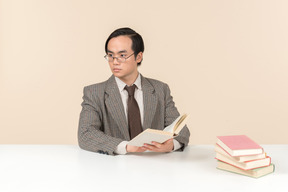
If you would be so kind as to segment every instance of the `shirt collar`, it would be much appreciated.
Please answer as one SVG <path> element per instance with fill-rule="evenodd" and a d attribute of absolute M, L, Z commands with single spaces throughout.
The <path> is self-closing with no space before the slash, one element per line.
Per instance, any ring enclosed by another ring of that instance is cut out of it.
<path fill-rule="evenodd" d="M 126 85 L 124 82 L 117 77 L 115 77 L 116 82 L 118 87 L 120 91 L 123 91 Z M 141 90 L 142 90 L 141 80 L 141 76 L 140 73 L 139 73 L 137 78 L 133 84 L 135 84 L 138 89 Z"/>

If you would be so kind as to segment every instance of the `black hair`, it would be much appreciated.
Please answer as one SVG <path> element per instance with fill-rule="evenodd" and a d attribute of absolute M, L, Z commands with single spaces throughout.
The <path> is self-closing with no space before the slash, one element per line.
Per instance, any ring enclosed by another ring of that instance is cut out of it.
<path fill-rule="evenodd" d="M 106 54 L 108 53 L 107 48 L 109 41 L 113 38 L 120 36 L 128 36 L 132 41 L 132 49 L 134 52 L 134 54 L 135 60 L 139 52 L 144 52 L 144 43 L 142 38 L 141 35 L 136 32 L 130 28 L 126 27 L 127 28 L 121 28 L 117 29 L 113 32 L 110 35 L 106 41 L 105 46 L 105 50 Z M 143 58 L 142 59 L 139 63 L 137 63 L 138 66 L 141 65 Z"/>

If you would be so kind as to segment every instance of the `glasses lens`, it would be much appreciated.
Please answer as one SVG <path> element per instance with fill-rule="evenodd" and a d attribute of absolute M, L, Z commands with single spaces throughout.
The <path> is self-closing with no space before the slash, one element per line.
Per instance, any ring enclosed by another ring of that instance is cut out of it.
<path fill-rule="evenodd" d="M 126 59 L 125 57 L 115 57 L 107 55 L 104 56 L 104 57 L 107 61 L 112 62 L 114 61 L 115 58 L 119 63 L 123 63 L 127 60 Z"/>
<path fill-rule="evenodd" d="M 103 57 L 108 61 L 110 62 L 113 61 L 113 57 L 106 55 Z"/>
<path fill-rule="evenodd" d="M 123 57 L 119 57 L 118 59 L 117 57 L 117 61 L 121 63 L 123 63 L 127 60 Z"/>
<path fill-rule="evenodd" d="M 109 62 L 113 62 L 113 57 L 112 56 L 108 56 L 108 60 Z"/>

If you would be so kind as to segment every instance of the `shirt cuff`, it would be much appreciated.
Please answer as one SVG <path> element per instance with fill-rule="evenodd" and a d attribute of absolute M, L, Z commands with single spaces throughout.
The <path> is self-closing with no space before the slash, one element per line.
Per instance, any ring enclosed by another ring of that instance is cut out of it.
<path fill-rule="evenodd" d="M 182 147 L 182 143 L 181 145 L 177 140 L 173 139 L 174 148 L 173 151 L 175 151 L 181 148 Z"/>
<path fill-rule="evenodd" d="M 127 153 L 126 146 L 128 143 L 128 141 L 122 141 L 117 147 L 115 151 L 115 153 L 121 155 L 125 155 Z"/>

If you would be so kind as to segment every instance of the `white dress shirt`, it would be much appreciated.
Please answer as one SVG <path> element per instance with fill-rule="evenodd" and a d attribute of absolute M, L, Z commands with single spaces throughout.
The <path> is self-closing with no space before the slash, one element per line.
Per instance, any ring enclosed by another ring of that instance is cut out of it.
<path fill-rule="evenodd" d="M 134 94 L 134 97 L 138 104 L 140 112 L 142 126 L 143 126 L 144 116 L 144 115 L 143 94 L 141 82 L 141 75 L 139 74 L 135 82 L 133 83 L 137 86 L 136 87 Z M 124 110 L 127 122 L 128 122 L 128 109 L 127 105 L 128 99 L 128 92 L 124 89 L 126 85 L 126 84 L 117 77 L 115 77 L 116 82 L 119 89 L 120 93 L 124 108 Z M 126 146 L 127 145 L 129 141 L 122 141 L 117 147 L 117 148 L 115 151 L 115 153 L 120 154 L 125 154 L 127 153 Z M 182 146 L 177 140 L 173 139 L 174 149 L 175 150 L 176 150 L 182 147 Z"/>

